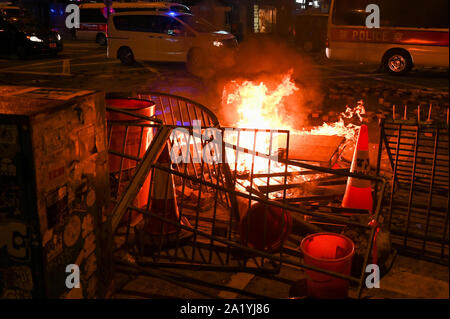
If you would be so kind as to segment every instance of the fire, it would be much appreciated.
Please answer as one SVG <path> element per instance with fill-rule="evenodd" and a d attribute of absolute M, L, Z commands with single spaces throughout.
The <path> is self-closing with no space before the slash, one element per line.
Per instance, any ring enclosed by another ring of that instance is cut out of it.
<path fill-rule="evenodd" d="M 346 111 L 341 113 L 339 121 L 330 124 L 324 123 L 321 127 L 316 127 L 310 130 L 295 131 L 296 134 L 317 135 L 340 136 L 345 137 L 347 141 L 356 142 L 357 133 L 359 129 L 359 126 L 351 123 L 347 124 L 345 123 L 345 119 L 352 119 L 356 114 L 360 122 L 363 122 L 363 117 L 366 113 L 363 101 L 359 100 L 356 107 L 352 108 L 347 105 L 346 107 Z"/>
<path fill-rule="evenodd" d="M 286 129 L 286 122 L 280 112 L 284 107 L 284 98 L 290 96 L 295 92 L 299 90 L 291 78 L 292 70 L 282 77 L 283 78 L 280 84 L 273 90 L 269 90 L 265 82 L 255 83 L 251 81 L 246 81 L 240 84 L 236 81 L 232 81 L 228 86 L 233 91 L 228 93 L 224 89 L 224 95 L 225 107 L 237 106 L 237 110 L 239 118 L 236 124 L 239 127 L 267 129 Z"/>
<path fill-rule="evenodd" d="M 324 135 L 335 135 L 345 137 L 348 142 L 354 142 L 360 126 L 353 124 L 346 124 L 346 120 L 352 119 L 356 115 L 361 122 L 366 112 L 362 100 L 354 108 L 347 106 L 345 112 L 341 112 L 339 121 L 329 124 L 325 123 L 321 126 L 308 130 L 296 127 L 292 127 L 285 117 L 286 99 L 300 90 L 292 79 L 292 71 L 282 76 L 282 81 L 271 86 L 275 89 L 269 89 L 267 83 L 263 82 L 243 81 L 232 81 L 225 86 L 223 91 L 222 102 L 224 108 L 237 110 L 238 117 L 235 123 L 235 127 L 264 130 L 268 129 L 275 130 L 279 129 L 288 130 L 293 134 Z M 227 157 L 231 168 L 242 174 L 243 173 L 252 171 L 257 174 L 285 172 L 286 168 L 283 164 L 243 152 L 236 152 L 227 149 Z M 250 131 L 243 130 L 237 135 L 225 137 L 226 141 L 231 144 L 267 155 L 274 155 L 278 151 L 276 134 Z M 285 182 L 284 177 L 255 179 L 253 185 L 274 184 L 281 184 Z M 288 166 L 287 172 L 300 172 L 301 168 Z M 300 179 L 304 181 L 315 178 L 313 176 L 296 177 L 296 183 Z M 247 180 L 242 182 L 242 186 L 247 187 L 251 183 Z"/>
<path fill-rule="evenodd" d="M 276 84 L 274 89 L 269 89 L 267 84 L 263 82 L 256 83 L 252 81 L 245 81 L 240 83 L 237 81 L 232 81 L 224 87 L 223 96 L 223 108 L 236 108 L 238 116 L 235 126 L 242 128 L 259 129 L 263 130 L 266 129 L 292 129 L 286 122 L 282 113 L 286 103 L 285 98 L 290 96 L 299 91 L 291 77 L 292 70 L 283 76 L 281 82 Z M 233 136 L 227 140 L 228 142 L 235 145 L 262 153 L 269 156 L 273 156 L 278 150 L 278 138 L 277 134 L 273 134 L 261 132 L 256 133 L 252 131 L 241 131 L 238 136 Z M 238 152 L 236 159 L 234 152 L 228 152 L 227 157 L 233 164 L 237 163 L 236 168 L 238 172 L 245 172 L 253 169 L 257 173 L 265 173 L 282 171 L 282 165 L 274 161 L 270 161 L 264 158 L 258 157 L 254 157 L 250 154 Z"/>
<path fill-rule="evenodd" d="M 322 126 L 307 130 L 294 127 L 287 121 L 282 111 L 285 107 L 285 98 L 292 96 L 294 93 L 300 90 L 292 79 L 292 70 L 283 76 L 281 81 L 274 90 L 269 90 L 266 84 L 263 82 L 256 83 L 251 81 L 246 81 L 239 83 L 236 81 L 232 81 L 224 87 L 222 101 L 223 107 L 228 108 L 236 108 L 238 115 L 235 126 L 240 127 L 258 129 L 280 129 L 289 130 L 293 133 L 300 134 L 332 135 L 343 136 L 350 140 L 354 140 L 356 134 L 360 126 L 352 124 L 345 124 L 345 120 L 351 119 L 356 115 L 361 123 L 363 120 L 363 116 L 366 114 L 363 101 L 359 101 L 354 108 L 347 106 L 345 112 L 341 112 L 339 121 L 331 124 L 324 123 Z"/>

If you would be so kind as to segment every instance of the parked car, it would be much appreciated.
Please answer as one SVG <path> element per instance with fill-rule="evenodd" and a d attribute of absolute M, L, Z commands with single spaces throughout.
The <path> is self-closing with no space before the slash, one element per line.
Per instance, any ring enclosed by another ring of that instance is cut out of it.
<path fill-rule="evenodd" d="M 63 49 L 63 44 L 61 40 L 61 36 L 56 32 L 51 31 L 40 26 L 32 18 L 26 17 L 20 17 L 22 18 L 1 16 L 0 19 L 0 52 L 8 54 L 17 54 L 21 59 L 31 55 L 42 54 L 46 54 L 55 55 Z"/>
<path fill-rule="evenodd" d="M 127 12 L 112 15 L 109 20 L 108 29 L 108 57 L 120 59 L 122 63 L 129 65 L 136 60 L 172 62 L 186 62 L 189 69 L 201 67 L 206 61 L 210 61 L 215 56 L 220 56 L 219 52 L 231 51 L 238 46 L 235 36 L 225 31 L 221 31 L 207 21 L 190 14 L 169 12 L 163 13 L 159 12 Z"/>
<path fill-rule="evenodd" d="M 0 3 L 0 16 L 17 17 L 23 17 L 25 13 L 25 11 L 19 7 L 14 5 L 10 3 Z"/>

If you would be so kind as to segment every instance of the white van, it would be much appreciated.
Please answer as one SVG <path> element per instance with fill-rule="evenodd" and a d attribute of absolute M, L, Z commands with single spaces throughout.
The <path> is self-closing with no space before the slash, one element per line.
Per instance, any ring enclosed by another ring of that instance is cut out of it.
<path fill-rule="evenodd" d="M 80 11 L 80 28 L 76 30 L 76 38 L 83 40 L 93 40 L 102 45 L 106 45 L 107 11 L 107 9 L 103 3 L 84 3 L 79 5 Z M 189 7 L 181 4 L 169 2 L 124 2 L 126 3 L 113 2 L 110 10 L 110 14 L 131 11 L 143 11 L 168 12 L 179 12 L 190 13 Z"/>
<path fill-rule="evenodd" d="M 171 62 L 187 62 L 188 68 L 199 66 L 204 62 L 206 58 L 228 48 L 233 49 L 238 46 L 236 38 L 231 34 L 225 31 L 220 31 L 207 21 L 190 14 L 169 12 L 165 13 L 149 12 L 129 12 L 115 14 L 110 17 L 108 25 L 108 58 L 119 58 L 126 65 L 132 64 L 136 60 Z"/>

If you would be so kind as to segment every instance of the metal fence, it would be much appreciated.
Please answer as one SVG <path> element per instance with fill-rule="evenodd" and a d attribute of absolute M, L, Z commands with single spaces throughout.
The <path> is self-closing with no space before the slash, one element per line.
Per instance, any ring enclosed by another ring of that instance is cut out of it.
<path fill-rule="evenodd" d="M 448 265 L 449 257 L 449 210 L 449 137 L 448 124 L 436 124 L 435 122 L 421 123 L 409 120 L 381 121 L 381 127 L 378 168 L 380 165 L 381 152 L 385 149 L 388 155 L 392 170 L 392 179 L 386 214 L 392 237 L 393 243 L 401 253 Z"/>
<path fill-rule="evenodd" d="M 357 286 L 357 297 L 361 295 L 364 283 L 366 266 L 371 259 L 371 254 L 385 188 L 384 179 L 289 160 L 289 131 L 277 131 L 239 128 L 220 128 L 211 112 L 200 105 L 180 97 L 154 94 L 146 96 L 157 102 L 162 113 L 155 118 L 147 118 L 147 123 L 129 121 L 110 122 L 110 126 L 122 126 L 128 131 L 133 128 L 152 130 L 152 141 L 144 154 L 131 155 L 123 153 L 123 158 L 135 160 L 133 173 L 120 194 L 113 194 L 117 199 L 113 212 L 113 230 L 125 240 L 121 249 L 125 249 L 136 267 L 160 267 L 223 271 L 232 271 L 277 274 L 284 264 L 311 270 L 348 280 Z M 298 248 L 301 240 L 308 234 L 322 231 L 340 233 L 349 229 L 357 230 L 368 244 L 358 251 L 361 261 L 355 272 L 345 275 L 305 264 Z M 368 180 L 372 183 L 375 207 L 373 212 L 342 208 L 339 203 L 348 177 Z M 174 164 L 168 158 L 169 154 L 178 155 L 179 162 Z M 119 258 L 116 263 L 131 266 L 129 262 Z M 201 120 L 201 127 L 191 125 L 195 119 Z M 132 223 L 132 218 L 125 218 L 134 214 L 140 222 Z M 257 217 L 250 222 L 251 212 Z M 121 110 L 108 108 L 109 113 Z M 216 130 L 210 131 L 211 125 L 215 125 Z M 185 114 L 192 114 L 185 118 L 180 118 Z M 125 134 L 123 144 L 127 143 Z M 139 120 L 146 119 L 138 115 Z"/>

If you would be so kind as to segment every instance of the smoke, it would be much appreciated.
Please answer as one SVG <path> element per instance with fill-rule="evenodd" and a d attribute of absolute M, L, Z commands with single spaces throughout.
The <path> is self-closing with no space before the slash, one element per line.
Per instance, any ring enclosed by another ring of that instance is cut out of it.
<path fill-rule="evenodd" d="M 205 72 L 205 83 L 218 99 L 214 101 L 209 101 L 208 105 L 215 105 L 214 109 L 222 125 L 234 125 L 239 117 L 235 108 L 220 107 L 224 88 L 232 81 L 239 83 L 251 81 L 257 84 L 263 82 L 269 90 L 273 90 L 281 83 L 283 78 L 288 72 L 292 72 L 291 78 L 299 89 L 285 99 L 278 109 L 278 113 L 283 115 L 284 121 L 292 127 L 301 128 L 306 125 L 306 118 L 313 111 L 322 107 L 323 98 L 320 90 L 319 71 L 313 67 L 313 62 L 310 57 L 303 55 L 280 39 L 254 36 L 241 43 L 238 51 L 233 54 L 233 62 L 229 64 L 230 55 L 220 57 L 219 63 L 211 61 L 211 65 L 215 65 L 214 76 Z M 223 64 L 220 61 L 229 61 Z"/>

